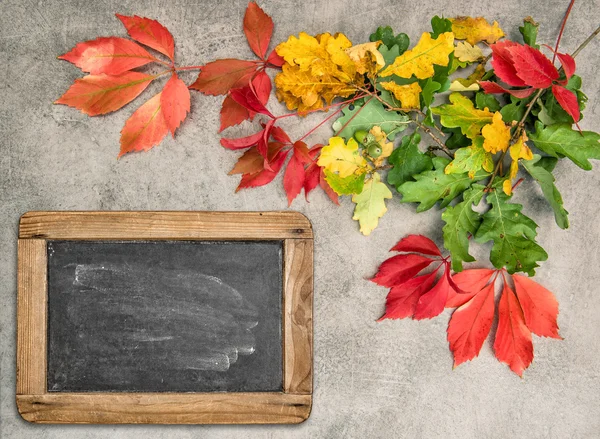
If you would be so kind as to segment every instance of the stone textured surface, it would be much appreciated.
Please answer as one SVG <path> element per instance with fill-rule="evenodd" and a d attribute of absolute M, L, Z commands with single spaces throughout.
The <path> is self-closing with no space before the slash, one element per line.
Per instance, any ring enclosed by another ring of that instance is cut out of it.
<path fill-rule="evenodd" d="M 425 233 L 441 241 L 441 221 L 436 209 L 416 216 L 414 207 L 392 200 L 379 228 L 369 237 L 361 236 L 351 217 L 352 204 L 346 198 L 340 207 L 333 207 L 321 192 L 312 195 L 310 204 L 299 199 L 291 206 L 311 218 L 316 233 L 315 296 L 315 366 L 314 409 L 308 421 L 298 426 L 153 427 L 149 426 L 38 426 L 21 421 L 15 406 L 15 344 L 16 248 L 18 217 L 27 210 L 169 209 L 198 210 L 275 210 L 287 207 L 280 179 L 266 187 L 233 194 L 239 178 L 226 176 L 237 155 L 218 146 L 218 99 L 193 93 L 191 114 L 174 140 L 169 139 L 149 153 L 133 155 L 117 161 L 120 127 L 142 100 L 106 117 L 89 118 L 72 109 L 52 104 L 81 72 L 56 58 L 78 42 L 104 35 L 126 35 L 114 12 L 157 18 L 175 34 L 178 61 L 183 65 L 198 64 L 222 57 L 250 57 L 241 28 L 245 0 L 227 2 L 215 0 L 85 1 L 3 0 L 0 4 L 0 318 L 0 436 L 4 438 L 165 438 L 180 437 L 228 438 L 235 437 L 282 438 L 461 437 L 594 438 L 600 436 L 600 269 L 598 206 L 600 202 L 600 166 L 587 173 L 566 162 L 557 166 L 557 182 L 570 213 L 571 227 L 568 233 L 557 228 L 539 190 L 528 179 L 515 196 L 540 226 L 540 241 L 551 257 L 538 271 L 538 276 L 560 301 L 559 322 L 564 341 L 534 338 L 536 358 L 521 380 L 494 359 L 490 343 L 485 344 L 479 359 L 454 370 L 445 337 L 448 314 L 431 321 L 374 322 L 382 313 L 386 291 L 364 280 L 387 255 L 385 250 L 406 233 Z M 554 44 L 567 0 L 457 1 L 453 2 L 392 0 L 264 1 L 260 4 L 276 19 L 275 42 L 293 33 L 345 32 L 353 42 L 365 41 L 376 26 L 390 24 L 416 38 L 434 14 L 485 16 L 499 20 L 515 39 L 521 18 L 530 14 L 543 23 L 538 40 Z M 599 129 L 600 80 L 597 74 L 600 44 L 598 39 L 577 60 L 590 101 L 582 128 Z M 600 0 L 577 1 L 563 40 L 563 50 L 572 51 L 599 23 Z M 319 120 L 315 117 L 285 125 L 292 137 L 299 137 Z M 329 134 L 325 127 L 312 138 L 317 142 Z M 231 130 L 232 135 L 250 131 L 246 126 Z M 141 96 L 152 96 L 155 86 Z"/>

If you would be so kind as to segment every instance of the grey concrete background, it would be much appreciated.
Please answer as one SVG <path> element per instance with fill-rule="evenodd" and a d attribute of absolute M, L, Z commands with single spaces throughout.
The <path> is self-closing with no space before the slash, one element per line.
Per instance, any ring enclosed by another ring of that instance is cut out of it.
<path fill-rule="evenodd" d="M 540 225 L 539 240 L 551 257 L 538 271 L 538 280 L 555 293 L 560 303 L 559 323 L 564 341 L 535 338 L 535 360 L 521 380 L 493 358 L 491 342 L 486 343 L 479 358 L 454 370 L 445 335 L 449 313 L 431 321 L 374 321 L 381 315 L 387 291 L 363 280 L 387 257 L 386 250 L 407 233 L 423 233 L 441 241 L 441 222 L 437 209 L 417 215 L 412 207 L 392 199 L 378 229 L 364 238 L 351 218 L 352 207 L 349 198 L 336 208 L 317 190 L 307 204 L 300 198 L 291 206 L 311 218 L 316 233 L 315 298 L 315 376 L 313 413 L 306 423 L 296 426 L 44 426 L 28 424 L 19 417 L 15 405 L 15 342 L 16 248 L 18 216 L 29 210 L 155 209 L 160 210 L 275 210 L 287 208 L 280 177 L 271 186 L 233 193 L 239 178 L 226 175 L 238 156 L 218 146 L 218 99 L 192 93 L 192 113 L 174 139 L 169 139 L 150 152 L 117 160 L 120 130 L 127 117 L 158 88 L 150 87 L 137 102 L 107 117 L 89 118 L 70 108 L 51 105 L 81 73 L 76 68 L 55 58 L 83 40 L 126 33 L 113 13 L 146 15 L 160 20 L 174 34 L 179 65 L 201 64 L 219 57 L 251 57 L 241 30 L 246 0 L 227 1 L 86 1 L 0 0 L 0 308 L 0 437 L 5 438 L 192 438 L 314 438 L 369 438 L 373 437 L 460 438 L 524 437 L 533 438 L 600 438 L 600 269 L 598 206 L 600 202 L 600 164 L 587 174 L 566 161 L 557 167 L 557 182 L 570 212 L 571 230 L 559 230 L 537 187 L 527 180 L 514 196 Z M 391 24 L 416 40 L 433 14 L 484 16 L 498 20 L 514 39 L 521 19 L 529 14 L 542 23 L 539 41 L 554 44 L 567 0 L 396 1 L 260 1 L 276 22 L 274 43 L 300 32 L 344 31 L 353 42 L 363 42 L 378 25 Z M 576 61 L 590 100 L 582 128 L 598 130 L 600 40 L 596 40 Z M 599 25 L 600 0 L 577 1 L 563 40 L 562 49 L 570 52 Z M 286 120 L 285 129 L 297 139 L 319 120 L 312 117 L 300 122 Z M 231 135 L 251 133 L 249 125 L 230 130 Z M 311 139 L 323 141 L 329 133 L 325 127 Z M 193 73 L 184 78 L 191 84 Z M 477 252 L 482 258 L 488 249 Z"/>

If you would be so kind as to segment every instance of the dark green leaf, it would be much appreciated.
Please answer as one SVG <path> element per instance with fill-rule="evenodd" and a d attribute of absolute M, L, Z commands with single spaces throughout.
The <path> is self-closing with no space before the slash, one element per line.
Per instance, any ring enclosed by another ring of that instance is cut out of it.
<path fill-rule="evenodd" d="M 523 40 L 525 44 L 535 48 L 539 49 L 540 46 L 536 44 L 539 23 L 536 23 L 530 16 L 526 18 L 525 17 L 523 26 L 519 27 L 519 31 L 523 37 Z"/>
<path fill-rule="evenodd" d="M 397 188 L 405 182 L 413 179 L 413 176 L 432 169 L 433 165 L 431 157 L 419 151 L 418 146 L 422 137 L 416 132 L 409 136 L 403 136 L 401 145 L 394 150 L 387 161 L 394 166 L 389 172 L 387 178 L 387 183 Z"/>
<path fill-rule="evenodd" d="M 371 34 L 370 37 L 371 42 L 377 41 L 381 41 L 389 49 L 396 45 L 397 45 L 400 54 L 404 53 L 408 48 L 410 44 L 410 40 L 408 36 L 404 33 L 400 33 L 395 36 L 393 30 L 389 25 L 384 27 L 378 27 L 377 31 Z"/>
<path fill-rule="evenodd" d="M 433 39 L 437 38 L 441 34 L 447 32 L 452 32 L 452 24 L 450 20 L 440 17 L 436 15 L 431 20 L 431 25 L 433 30 L 434 31 L 430 33 Z"/>
<path fill-rule="evenodd" d="M 406 115 L 393 111 L 386 111 L 382 103 L 375 99 L 372 99 L 362 106 L 357 106 L 352 110 L 346 107 L 343 111 L 344 116 L 337 119 L 333 124 L 333 129 L 337 135 L 349 140 L 357 130 L 363 130 L 368 131 L 375 126 L 380 126 L 383 131 L 388 134 L 388 140 L 393 140 L 396 134 L 406 129 L 411 120 Z"/>
<path fill-rule="evenodd" d="M 497 99 L 492 95 L 481 92 L 477 92 L 475 96 L 476 107 L 481 110 L 484 110 L 486 107 L 489 111 L 494 112 L 499 111 L 501 107 Z"/>
<path fill-rule="evenodd" d="M 420 81 L 420 85 L 422 89 L 421 96 L 421 101 L 422 107 L 429 107 L 432 103 L 434 99 L 434 94 L 440 89 L 442 85 L 431 78 Z"/>

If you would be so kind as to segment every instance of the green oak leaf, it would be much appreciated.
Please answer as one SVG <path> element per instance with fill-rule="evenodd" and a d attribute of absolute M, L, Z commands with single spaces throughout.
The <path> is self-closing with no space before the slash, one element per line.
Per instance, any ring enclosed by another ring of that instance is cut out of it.
<path fill-rule="evenodd" d="M 588 159 L 600 159 L 600 134 L 589 131 L 584 131 L 580 132 L 572 129 L 571 124 L 556 124 L 545 127 L 542 122 L 538 121 L 535 126 L 537 132 L 529 134 L 529 138 L 533 141 L 536 147 L 542 151 L 556 158 L 567 157 L 573 161 L 576 165 L 585 170 L 592 170 L 592 165 Z"/>
<path fill-rule="evenodd" d="M 446 146 L 451 149 L 455 149 L 471 145 L 472 141 L 467 137 L 463 134 L 460 128 L 449 128 L 443 127 L 442 130 L 445 133 L 449 134 L 449 136 L 446 140 Z"/>
<path fill-rule="evenodd" d="M 477 92 L 475 96 L 475 104 L 478 109 L 483 110 L 486 108 L 492 112 L 500 111 L 501 107 L 498 101 L 492 94 L 488 94 L 481 92 Z"/>
<path fill-rule="evenodd" d="M 473 144 L 470 146 L 458 149 L 455 153 L 453 161 L 445 168 L 445 173 L 450 174 L 463 173 L 468 172 L 469 177 L 473 178 L 478 170 L 483 169 L 488 172 L 492 172 L 494 165 L 492 154 L 483 148 L 484 139 L 482 136 L 478 136 L 473 140 Z"/>
<path fill-rule="evenodd" d="M 551 172 L 556 164 L 557 159 L 553 157 L 542 157 L 536 154 L 531 160 L 522 160 L 521 163 L 526 170 L 539 184 L 545 197 L 554 211 L 555 219 L 557 224 L 560 228 L 565 229 L 569 227 L 568 212 L 564 209 L 562 197 L 554 183 L 555 179 Z"/>
<path fill-rule="evenodd" d="M 395 36 L 393 30 L 389 25 L 384 27 L 379 27 L 375 32 L 370 35 L 370 42 L 381 41 L 386 47 L 391 49 L 394 46 L 398 46 L 399 52 L 401 54 L 405 52 L 408 48 L 410 44 L 410 40 L 407 34 L 403 33 L 400 33 Z"/>
<path fill-rule="evenodd" d="M 378 126 L 386 133 L 389 140 L 393 140 L 396 134 L 406 129 L 410 121 L 409 116 L 392 111 L 386 111 L 382 103 L 377 100 L 373 99 L 361 106 L 356 106 L 351 111 L 349 107 L 343 110 L 344 115 L 336 120 L 333 124 L 333 129 L 336 133 L 336 136 L 340 136 L 346 139 L 350 139 L 357 130 L 363 130 L 368 131 L 375 126 Z"/>
<path fill-rule="evenodd" d="M 432 169 L 433 165 L 431 157 L 419 151 L 418 146 L 422 137 L 416 132 L 411 135 L 403 137 L 401 144 L 392 153 L 387 161 L 394 166 L 388 173 L 387 178 L 387 183 L 397 188 L 405 182 L 412 180 L 413 175 Z"/>
<path fill-rule="evenodd" d="M 421 94 L 421 103 L 422 107 L 429 107 L 432 103 L 434 99 L 434 94 L 439 91 L 442 85 L 431 78 L 427 78 L 426 80 L 421 80 L 419 83 L 422 89 Z"/>
<path fill-rule="evenodd" d="M 450 20 L 440 17 L 436 15 L 431 20 L 432 32 L 430 32 L 431 36 L 435 39 L 441 34 L 447 32 L 452 32 L 452 23 Z"/>
<path fill-rule="evenodd" d="M 381 45 L 378 49 L 380 53 L 381 53 L 383 57 L 385 62 L 385 66 L 391 65 L 400 54 L 399 46 L 395 45 L 391 47 L 385 45 Z"/>
<path fill-rule="evenodd" d="M 453 206 L 448 206 L 442 215 L 442 220 L 446 223 L 443 229 L 444 247 L 451 253 L 452 267 L 454 271 L 462 271 L 462 262 L 472 262 L 475 260 L 469 253 L 469 235 L 475 235 L 481 221 L 481 217 L 479 213 L 473 211 L 472 207 L 478 205 L 484 194 L 485 190 L 485 186 L 478 184 L 473 184 L 471 188 L 467 189 L 463 194 L 463 201 Z"/>
<path fill-rule="evenodd" d="M 535 268 L 539 266 L 537 262 L 546 260 L 548 256 L 544 249 L 535 242 L 537 224 L 528 217 L 521 213 L 522 205 L 508 202 L 510 198 L 502 191 L 500 182 L 494 185 L 494 189 L 486 195 L 487 202 L 491 204 L 491 208 L 483 215 L 483 219 L 475 235 L 475 240 L 480 243 L 485 243 L 493 240 L 493 244 L 489 259 L 496 268 L 506 267 L 509 273 L 524 272 L 531 276 L 535 275 Z"/>
<path fill-rule="evenodd" d="M 479 110 L 475 108 L 472 101 L 459 93 L 453 93 L 448 97 L 451 103 L 435 107 L 432 107 L 432 112 L 441 117 L 441 123 L 444 127 L 453 128 L 461 128 L 462 133 L 468 137 L 473 139 L 480 134 L 483 127 L 488 124 L 492 123 L 493 113 L 483 110 Z"/>
<path fill-rule="evenodd" d="M 360 193 L 363 189 L 365 177 L 365 174 L 357 175 L 356 173 L 343 178 L 337 174 L 326 169 L 324 169 L 325 178 L 330 187 L 339 195 L 351 195 Z"/>
<path fill-rule="evenodd" d="M 500 110 L 504 123 L 510 124 L 514 121 L 520 121 L 524 115 L 527 107 L 527 103 L 529 102 L 529 98 L 521 99 L 515 98 L 514 96 L 510 96 L 511 103 L 503 106 Z"/>
<path fill-rule="evenodd" d="M 519 31 L 523 37 L 523 40 L 525 44 L 535 48 L 539 49 L 540 46 L 536 44 L 539 23 L 535 22 L 532 17 L 528 16 L 530 17 L 525 18 L 523 26 L 519 27 Z"/>
<path fill-rule="evenodd" d="M 455 198 L 467 189 L 474 183 L 481 180 L 490 174 L 484 171 L 478 171 L 472 180 L 467 173 L 459 174 L 445 174 L 444 170 L 450 162 L 448 159 L 441 157 L 436 157 L 432 159 L 435 170 L 429 170 L 412 176 L 417 181 L 408 181 L 404 183 L 397 188 L 398 192 L 403 196 L 401 202 L 415 202 L 420 203 L 416 210 L 422 212 L 429 209 L 435 205 L 437 201 L 441 201 L 440 207 L 445 207 Z"/>

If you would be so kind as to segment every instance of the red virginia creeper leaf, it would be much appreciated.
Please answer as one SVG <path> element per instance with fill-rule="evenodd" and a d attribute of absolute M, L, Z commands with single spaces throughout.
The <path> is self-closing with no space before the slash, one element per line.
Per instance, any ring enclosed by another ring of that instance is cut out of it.
<path fill-rule="evenodd" d="M 229 173 L 229 175 L 238 174 L 253 174 L 262 171 L 264 168 L 264 158 L 258 151 L 256 147 L 251 147 L 240 157 L 234 167 Z"/>
<path fill-rule="evenodd" d="M 278 67 L 282 67 L 282 66 L 285 62 L 285 60 L 280 56 L 276 53 L 276 50 L 273 50 L 270 54 L 267 60 L 267 62 L 273 66 Z"/>
<path fill-rule="evenodd" d="M 531 95 L 535 90 L 534 88 L 516 89 L 507 89 L 503 87 L 496 83 L 488 81 L 480 81 L 479 83 L 485 93 L 490 94 L 497 94 L 508 93 L 520 99 L 525 98 Z"/>
<path fill-rule="evenodd" d="M 305 176 L 304 164 L 300 161 L 295 153 L 294 153 L 289 161 L 284 175 L 283 182 L 284 189 L 286 193 L 288 201 L 288 206 L 290 206 L 292 202 L 299 194 L 304 186 Z"/>
<path fill-rule="evenodd" d="M 498 326 L 494 343 L 494 348 L 495 354 L 498 360 L 509 365 L 510 369 L 521 377 L 523 372 L 529 366 L 533 359 L 533 347 L 531 333 L 526 324 L 522 310 L 518 300 L 515 294 L 505 281 L 503 290 L 498 307 Z"/>
<path fill-rule="evenodd" d="M 552 84 L 552 92 L 557 101 L 560 105 L 573 119 L 576 124 L 580 118 L 580 113 L 579 104 L 576 95 L 570 90 L 560 85 Z"/>
<path fill-rule="evenodd" d="M 525 86 L 526 84 L 521 78 L 517 76 L 517 72 L 514 65 L 511 53 L 509 51 L 510 48 L 519 45 L 517 43 L 510 41 L 500 41 L 490 46 L 493 54 L 491 64 L 494 69 L 495 74 L 505 83 L 512 86 Z"/>
<path fill-rule="evenodd" d="M 253 174 L 243 174 L 240 183 L 237 188 L 236 192 L 244 188 L 256 187 L 265 185 L 271 182 L 279 172 L 289 152 L 289 151 L 282 151 L 278 152 L 275 158 L 270 163 L 271 169 L 263 169 L 263 170 Z"/>
<path fill-rule="evenodd" d="M 261 104 L 267 105 L 272 89 L 272 85 L 271 81 L 269 77 L 264 70 L 257 73 L 251 82 L 252 88 Z"/>
<path fill-rule="evenodd" d="M 150 75 L 132 71 L 119 76 L 115 76 L 103 74 L 97 75 L 89 75 L 75 80 L 75 82 L 64 95 L 59 98 L 55 103 L 67 105 L 78 109 L 90 116 L 94 116 L 108 113 L 117 110 L 133 100 L 146 88 L 155 77 Z"/>
<path fill-rule="evenodd" d="M 163 89 L 161 96 L 161 107 L 167 125 L 174 138 L 175 131 L 185 119 L 190 110 L 190 93 L 185 83 L 178 77 L 176 73 L 173 74 Z"/>
<path fill-rule="evenodd" d="M 433 259 L 416 254 L 404 254 L 391 257 L 381 264 L 377 273 L 371 280 L 380 286 L 391 287 L 402 285 L 432 263 Z"/>
<path fill-rule="evenodd" d="M 445 270 L 441 277 L 435 286 L 420 297 L 417 303 L 413 317 L 414 320 L 430 319 L 442 313 L 446 303 L 449 292 L 452 288 L 449 283 L 450 275 L 450 265 L 444 262 Z"/>
<path fill-rule="evenodd" d="M 159 93 L 138 108 L 126 122 L 121 132 L 121 148 L 119 157 L 127 153 L 137 151 L 145 151 L 160 143 L 169 131 L 168 127 L 161 108 L 161 93 Z"/>
<path fill-rule="evenodd" d="M 247 109 L 242 106 L 236 102 L 229 95 L 225 97 L 223 102 L 222 107 L 220 114 L 220 119 L 221 123 L 219 131 L 220 132 L 227 128 L 238 124 L 246 120 L 250 119 L 250 115 Z"/>
<path fill-rule="evenodd" d="M 249 46 L 257 56 L 261 59 L 265 57 L 271 37 L 273 29 L 273 20 L 254 2 L 250 2 L 247 7 L 243 22 L 244 30 Z"/>
<path fill-rule="evenodd" d="M 144 65 L 154 61 L 156 59 L 146 51 L 143 47 L 132 41 L 124 38 L 112 37 L 102 37 L 94 40 L 79 43 L 69 52 L 57 58 L 73 63 L 83 71 L 94 75 L 103 73 L 111 75 L 118 75 L 122 73 Z"/>
<path fill-rule="evenodd" d="M 298 141 L 293 144 L 294 150 L 294 154 L 301 163 L 306 164 L 312 164 L 313 160 L 310 154 L 308 147 L 303 141 Z M 284 133 L 288 139 L 287 134 Z M 274 133 L 273 135 L 274 139 L 275 137 Z"/>
<path fill-rule="evenodd" d="M 558 303 L 551 292 L 529 278 L 524 276 L 515 274 L 513 277 L 516 294 L 522 309 L 527 327 L 535 334 L 539 336 L 563 339 L 558 333 L 557 317 L 558 315 Z"/>
<path fill-rule="evenodd" d="M 258 113 L 267 115 L 273 119 L 275 118 L 270 112 L 260 101 L 255 93 L 250 86 L 245 86 L 247 87 L 233 89 L 230 91 L 230 95 L 235 101 L 249 110 Z"/>
<path fill-rule="evenodd" d="M 454 367 L 455 367 L 478 356 L 483 344 L 489 333 L 491 328 L 494 316 L 494 284 L 492 283 L 479 292 L 467 302 L 459 307 L 452 315 L 447 330 L 447 337 L 450 348 L 454 356 Z"/>
<path fill-rule="evenodd" d="M 497 272 L 495 270 L 487 269 L 469 269 L 453 275 L 452 279 L 457 286 L 464 293 L 458 293 L 455 291 L 450 291 L 446 305 L 446 307 L 451 308 L 459 307 L 467 302 L 484 288 L 490 280 L 492 275 Z"/>
<path fill-rule="evenodd" d="M 319 177 L 319 184 L 320 186 L 334 204 L 339 205 L 339 199 L 338 195 L 331 187 L 327 181 L 325 177 L 325 175 L 322 168 L 320 168 L 321 170 Z"/>
<path fill-rule="evenodd" d="M 386 306 L 384 315 L 378 321 L 386 319 L 399 319 L 412 317 L 415 312 L 416 307 L 420 297 L 434 285 L 437 272 L 434 272 L 412 278 L 401 286 L 393 287 L 388 294 L 386 301 Z"/>
<path fill-rule="evenodd" d="M 271 130 L 271 136 L 277 141 L 287 145 L 292 143 L 291 140 L 287 134 L 282 128 L 275 126 L 273 126 Z"/>
<path fill-rule="evenodd" d="M 117 18 L 122 22 L 131 38 L 165 55 L 174 61 L 174 41 L 170 32 L 161 24 L 158 21 L 143 17 L 135 16 L 124 16 L 116 13 Z"/>
<path fill-rule="evenodd" d="M 223 95 L 235 88 L 239 88 L 247 86 L 258 68 L 258 64 L 252 61 L 247 61 L 235 59 L 221 59 L 209 63 L 204 66 L 195 82 L 189 87 L 209 95 Z"/>
<path fill-rule="evenodd" d="M 571 55 L 557 52 L 556 54 L 559 59 L 561 63 L 566 76 L 567 80 L 570 79 L 575 72 L 576 68 L 576 64 L 574 59 Z"/>
<path fill-rule="evenodd" d="M 547 88 L 552 85 L 552 81 L 559 78 L 559 74 L 556 68 L 549 59 L 538 50 L 527 45 L 521 45 L 517 44 L 507 49 L 511 55 L 517 76 L 527 85 L 537 88 Z"/>
<path fill-rule="evenodd" d="M 412 252 L 425 254 L 435 256 L 442 256 L 440 251 L 436 244 L 430 239 L 422 235 L 410 235 L 401 239 L 390 251 L 405 252 Z"/>
<path fill-rule="evenodd" d="M 259 131 L 259 132 L 246 137 L 238 138 L 235 139 L 221 138 L 220 142 L 222 146 L 228 149 L 235 150 L 247 148 L 257 145 L 264 136 L 264 130 Z"/>

